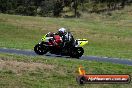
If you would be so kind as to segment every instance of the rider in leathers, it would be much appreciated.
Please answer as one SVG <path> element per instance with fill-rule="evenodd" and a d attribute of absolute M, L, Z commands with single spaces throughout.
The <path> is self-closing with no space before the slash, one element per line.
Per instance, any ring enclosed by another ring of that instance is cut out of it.
<path fill-rule="evenodd" d="M 57 34 L 61 36 L 63 41 L 63 47 L 70 47 L 74 46 L 74 39 L 71 33 L 66 30 L 68 29 L 64 28 L 60 28 L 60 30 L 59 28 Z"/>

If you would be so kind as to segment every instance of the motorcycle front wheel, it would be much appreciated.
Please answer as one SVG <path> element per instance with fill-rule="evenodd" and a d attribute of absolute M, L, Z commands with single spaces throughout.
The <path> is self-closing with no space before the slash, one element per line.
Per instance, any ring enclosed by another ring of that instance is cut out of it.
<path fill-rule="evenodd" d="M 35 53 L 39 55 L 43 55 L 47 53 L 47 47 L 43 45 L 39 44 L 37 44 L 34 48 Z"/>

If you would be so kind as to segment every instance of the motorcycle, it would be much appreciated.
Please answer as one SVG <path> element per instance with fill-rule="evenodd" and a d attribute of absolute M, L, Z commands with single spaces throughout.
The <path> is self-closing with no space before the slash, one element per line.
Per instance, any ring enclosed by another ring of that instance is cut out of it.
<path fill-rule="evenodd" d="M 52 38 L 51 36 L 47 36 L 49 35 L 47 34 L 43 36 L 41 40 L 41 42 L 36 45 L 35 45 L 34 49 L 35 53 L 39 55 L 43 55 L 49 52 L 49 53 L 58 55 L 69 56 L 73 58 L 78 58 L 82 56 L 84 52 L 84 49 L 81 47 L 83 46 L 89 43 L 88 42 L 86 39 L 77 39 L 73 41 L 75 42 L 73 42 L 74 44 L 72 44 L 68 43 L 70 44 L 65 44 L 65 45 L 64 47 L 64 43 L 56 44 L 55 39 L 52 35 Z M 58 36 L 57 34 L 56 36 Z"/>

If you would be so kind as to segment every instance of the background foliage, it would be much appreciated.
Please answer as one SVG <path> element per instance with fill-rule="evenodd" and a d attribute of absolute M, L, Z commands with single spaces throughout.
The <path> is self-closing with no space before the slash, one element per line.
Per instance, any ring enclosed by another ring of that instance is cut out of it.
<path fill-rule="evenodd" d="M 110 11 L 124 8 L 127 5 L 131 4 L 132 2 L 131 0 L 0 0 L 0 13 L 17 14 L 21 15 L 34 16 L 38 15 L 43 16 L 57 16 L 57 17 L 62 15 L 62 13 L 65 14 L 65 8 L 69 8 L 69 10 L 66 10 L 75 13 L 72 15 L 76 16 L 80 16 L 78 15 L 81 10 L 82 12 L 95 13 L 108 12 Z"/>

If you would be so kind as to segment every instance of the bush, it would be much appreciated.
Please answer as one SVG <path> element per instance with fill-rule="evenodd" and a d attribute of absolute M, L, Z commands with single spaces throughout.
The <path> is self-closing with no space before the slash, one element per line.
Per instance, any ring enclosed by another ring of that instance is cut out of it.
<path fill-rule="evenodd" d="M 29 6 L 25 9 L 26 11 L 26 15 L 31 16 L 36 16 L 37 13 L 36 8 L 35 6 Z"/>
<path fill-rule="evenodd" d="M 34 16 L 37 14 L 36 7 L 34 6 L 27 6 L 29 7 L 24 6 L 20 6 L 16 9 L 16 13 L 21 15 Z"/>
<path fill-rule="evenodd" d="M 63 9 L 63 5 L 61 1 L 58 1 L 54 3 L 54 8 L 53 12 L 54 16 L 59 16 L 61 12 Z"/>
<path fill-rule="evenodd" d="M 54 1 L 52 0 L 45 0 L 47 1 L 43 1 L 41 5 L 39 15 L 44 16 L 53 16 L 53 15 Z"/>
<path fill-rule="evenodd" d="M 18 6 L 16 10 L 16 13 L 19 14 L 25 15 L 25 7 L 23 6 Z"/>

